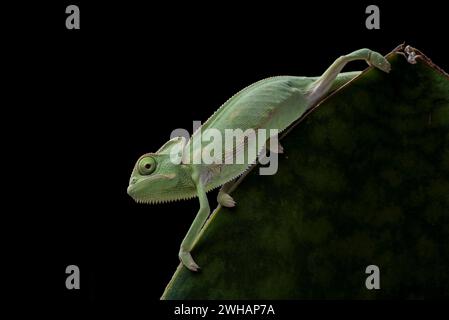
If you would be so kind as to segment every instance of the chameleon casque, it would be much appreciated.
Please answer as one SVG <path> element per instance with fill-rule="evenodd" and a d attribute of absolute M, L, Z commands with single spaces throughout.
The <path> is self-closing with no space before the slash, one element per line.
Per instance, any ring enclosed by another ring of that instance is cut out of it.
<path fill-rule="evenodd" d="M 127 192 L 135 201 L 143 203 L 154 203 L 188 199 L 195 197 L 199 198 L 200 208 L 180 247 L 179 258 L 188 269 L 196 272 L 199 268 L 192 257 L 190 252 L 201 229 L 210 214 L 210 208 L 206 192 L 223 185 L 218 194 L 218 201 L 221 206 L 232 207 L 236 204 L 227 191 L 226 184 L 243 173 L 256 161 L 258 152 L 253 159 L 248 155 L 243 164 L 209 164 L 201 163 L 197 164 L 187 161 L 185 154 L 195 154 L 197 145 L 191 141 L 207 129 L 214 128 L 223 133 L 225 129 L 276 129 L 282 131 L 329 94 L 357 76 L 360 72 L 339 73 L 347 63 L 354 60 L 365 60 L 368 64 L 388 73 L 391 67 L 388 61 L 380 54 L 368 49 L 361 49 L 340 57 L 319 77 L 276 76 L 261 80 L 243 89 L 228 100 L 202 125 L 201 130 L 197 130 L 188 141 L 180 137 L 173 138 L 163 145 L 157 152 L 145 154 L 138 159 L 132 172 Z M 175 147 L 181 152 L 181 163 L 174 163 L 169 156 Z M 245 140 L 230 151 L 235 153 L 239 147 L 244 147 L 249 142 Z M 282 152 L 280 145 L 275 151 Z"/>

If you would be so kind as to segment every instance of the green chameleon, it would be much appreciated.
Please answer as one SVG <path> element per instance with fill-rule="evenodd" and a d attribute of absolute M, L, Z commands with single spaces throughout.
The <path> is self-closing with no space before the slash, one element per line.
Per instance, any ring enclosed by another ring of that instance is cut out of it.
<path fill-rule="evenodd" d="M 368 64 L 388 73 L 391 67 L 388 61 L 380 54 L 368 49 L 361 49 L 340 57 L 319 77 L 280 76 L 263 79 L 245 88 L 226 101 L 192 136 L 190 140 L 179 137 L 173 138 L 166 143 L 155 153 L 147 153 L 139 158 L 132 172 L 127 192 L 135 201 L 145 203 L 157 203 L 199 197 L 200 208 L 194 220 L 180 246 L 179 257 L 183 264 L 192 271 L 197 271 L 199 267 L 192 258 L 190 252 L 201 229 L 210 214 L 210 208 L 206 192 L 223 185 L 218 194 L 218 204 L 232 208 L 235 204 L 227 189 L 228 183 L 246 171 L 255 161 L 258 153 L 252 158 L 248 155 L 243 164 L 216 163 L 208 164 L 188 161 L 201 145 L 192 142 L 210 128 L 216 129 L 224 134 L 225 129 L 276 129 L 282 131 L 330 93 L 357 76 L 360 72 L 339 73 L 348 62 L 356 60 L 365 60 Z M 248 140 L 243 140 L 230 151 L 225 151 L 225 157 L 248 144 Z M 182 160 L 175 163 L 170 156 L 176 149 Z M 282 153 L 282 147 L 272 149 L 267 145 L 273 152 Z"/>

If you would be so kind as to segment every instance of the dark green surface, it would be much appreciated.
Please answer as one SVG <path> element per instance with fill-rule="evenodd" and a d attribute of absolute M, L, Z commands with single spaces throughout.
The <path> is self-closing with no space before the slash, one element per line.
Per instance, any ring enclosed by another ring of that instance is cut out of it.
<path fill-rule="evenodd" d="M 332 96 L 294 128 L 282 141 L 286 153 L 280 157 L 279 172 L 273 176 L 258 176 L 258 170 L 253 170 L 232 194 L 237 203 L 236 209 L 221 209 L 215 213 L 192 254 L 203 270 L 197 274 L 180 267 L 164 293 L 164 299 L 296 299 L 359 298 L 365 299 L 449 297 L 449 79 L 423 61 L 413 65 L 397 54 L 391 54 L 392 70 L 389 75 L 372 69 Z M 367 290 L 365 286 L 365 267 L 371 264 L 379 265 L 381 273 L 381 290 Z"/>

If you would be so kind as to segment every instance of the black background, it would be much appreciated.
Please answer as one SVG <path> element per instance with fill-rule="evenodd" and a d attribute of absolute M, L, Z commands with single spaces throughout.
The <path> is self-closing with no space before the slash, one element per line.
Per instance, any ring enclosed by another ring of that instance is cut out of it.
<path fill-rule="evenodd" d="M 161 205 L 137 205 L 125 192 L 134 161 L 143 153 L 157 150 L 169 137 L 173 128 L 191 129 L 193 120 L 205 120 L 230 96 L 247 85 L 265 77 L 284 74 L 318 76 L 340 55 L 366 46 L 385 55 L 404 41 L 426 53 L 440 67 L 449 71 L 446 49 L 448 26 L 446 12 L 440 3 L 396 1 L 394 8 L 391 3 L 373 2 L 381 8 L 381 30 L 365 29 L 365 8 L 370 2 L 309 2 L 235 3 L 224 1 L 201 4 L 197 2 L 170 2 L 158 3 L 73 1 L 51 4 L 25 4 L 2 10 L 8 19 L 3 49 L 9 56 L 3 63 L 13 71 L 8 73 L 6 93 L 13 97 L 5 105 L 12 115 L 10 126 L 3 126 L 5 141 L 12 149 L 12 163 L 6 170 L 12 177 L 14 205 L 6 212 L 13 219 L 14 235 L 8 240 L 15 257 L 6 263 L 20 274 L 13 280 L 18 298 L 28 297 L 42 306 L 60 307 L 64 310 L 80 310 L 100 306 L 137 306 L 150 313 L 172 311 L 157 301 L 178 264 L 177 254 L 180 243 L 196 213 L 197 200 Z M 81 291 L 65 289 L 65 266 L 77 264 L 81 271 Z M 68 4 L 78 4 L 81 12 L 81 30 L 67 30 L 65 9 Z M 365 64 L 354 62 L 346 70 L 364 69 Z M 214 193 L 209 196 L 213 208 L 216 199 Z"/>

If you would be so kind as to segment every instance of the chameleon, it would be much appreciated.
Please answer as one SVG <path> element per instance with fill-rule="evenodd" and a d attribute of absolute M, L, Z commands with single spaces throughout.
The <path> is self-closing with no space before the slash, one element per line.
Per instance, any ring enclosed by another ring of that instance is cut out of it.
<path fill-rule="evenodd" d="M 191 251 L 200 232 L 210 213 L 210 207 L 206 193 L 221 186 L 217 199 L 220 206 L 233 207 L 236 203 L 228 192 L 228 187 L 232 181 L 243 174 L 256 160 L 247 156 L 243 164 L 221 163 L 197 163 L 189 161 L 199 146 L 192 142 L 204 133 L 206 129 L 216 129 L 223 133 L 225 129 L 271 129 L 284 130 L 331 93 L 359 75 L 362 71 L 348 72 L 341 72 L 347 63 L 356 60 L 364 60 L 370 65 L 389 74 L 391 67 L 389 62 L 378 52 L 365 48 L 339 57 L 318 77 L 280 76 L 270 77 L 256 82 L 241 90 L 225 102 L 188 140 L 182 137 L 176 137 L 166 142 L 156 153 L 146 153 L 137 160 L 130 177 L 127 193 L 138 203 L 155 203 L 190 199 L 195 197 L 199 198 L 199 209 L 195 218 L 181 244 L 178 256 L 184 266 L 193 271 L 198 271 L 200 268 L 191 255 Z M 180 154 L 181 160 L 177 162 L 172 161 L 171 155 L 175 150 Z M 282 148 L 279 144 L 273 151 L 283 153 Z M 249 140 L 243 140 L 240 147 L 247 145 Z M 236 152 L 237 146 L 229 152 Z"/>

